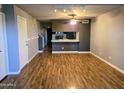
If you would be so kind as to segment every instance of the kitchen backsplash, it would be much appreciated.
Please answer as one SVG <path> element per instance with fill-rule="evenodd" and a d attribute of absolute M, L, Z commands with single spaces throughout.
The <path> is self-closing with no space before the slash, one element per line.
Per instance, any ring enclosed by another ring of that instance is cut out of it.
<path fill-rule="evenodd" d="M 53 40 L 56 39 L 76 39 L 76 33 L 78 32 L 53 32 L 52 34 L 52 38 Z"/>

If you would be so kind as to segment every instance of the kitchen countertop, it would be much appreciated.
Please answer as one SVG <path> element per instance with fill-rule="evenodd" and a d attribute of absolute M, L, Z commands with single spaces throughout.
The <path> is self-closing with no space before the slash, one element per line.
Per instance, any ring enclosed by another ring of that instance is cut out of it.
<path fill-rule="evenodd" d="M 75 39 L 54 39 L 56 40 L 51 40 L 51 42 L 79 42 L 79 40 Z"/>

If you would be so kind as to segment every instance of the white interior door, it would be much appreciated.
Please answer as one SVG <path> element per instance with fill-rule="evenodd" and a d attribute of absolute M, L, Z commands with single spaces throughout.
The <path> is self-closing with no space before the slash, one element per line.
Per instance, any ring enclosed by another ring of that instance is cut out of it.
<path fill-rule="evenodd" d="M 4 23 L 5 19 L 4 21 L 4 16 L 1 12 L 0 15 L 0 80 L 4 78 L 6 75 L 6 63 L 7 65 L 6 61 L 5 48 L 5 41 L 6 43 L 5 38 L 5 34 Z"/>
<path fill-rule="evenodd" d="M 20 71 L 28 62 L 28 44 L 26 43 L 28 43 L 27 39 L 28 41 L 27 36 L 27 23 L 26 18 L 19 16 L 17 16 L 17 23 L 18 29 L 18 33 L 19 47 L 19 53 L 20 67 Z"/>

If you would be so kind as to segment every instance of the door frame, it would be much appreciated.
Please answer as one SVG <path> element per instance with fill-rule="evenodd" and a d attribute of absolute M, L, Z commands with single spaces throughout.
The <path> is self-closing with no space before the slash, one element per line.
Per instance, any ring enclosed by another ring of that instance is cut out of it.
<path fill-rule="evenodd" d="M 4 57 L 5 61 L 5 65 L 6 75 L 8 75 L 9 71 L 9 65 L 8 61 L 9 63 L 8 58 L 8 51 L 7 38 L 6 28 L 5 15 L 4 13 L 0 12 L 0 15 L 2 15 L 2 19 L 3 27 L 3 32 L 4 42 L 4 46 L 5 56 Z"/>

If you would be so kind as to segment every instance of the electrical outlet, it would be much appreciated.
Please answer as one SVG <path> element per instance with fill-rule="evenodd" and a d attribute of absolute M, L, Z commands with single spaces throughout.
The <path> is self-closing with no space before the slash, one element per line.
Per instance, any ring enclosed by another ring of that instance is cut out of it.
<path fill-rule="evenodd" d="M 110 55 L 108 58 L 108 59 L 112 59 Z"/>
<path fill-rule="evenodd" d="M 64 47 L 61 47 L 62 50 L 64 50 Z"/>

